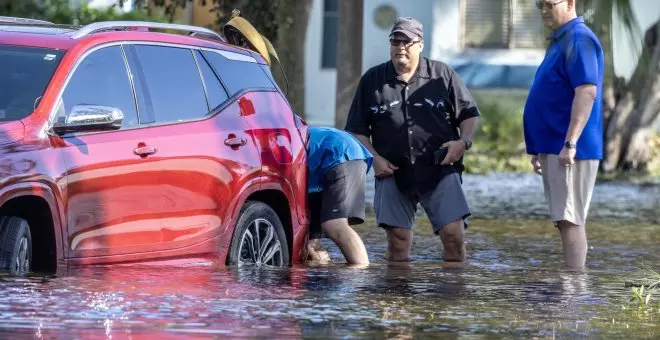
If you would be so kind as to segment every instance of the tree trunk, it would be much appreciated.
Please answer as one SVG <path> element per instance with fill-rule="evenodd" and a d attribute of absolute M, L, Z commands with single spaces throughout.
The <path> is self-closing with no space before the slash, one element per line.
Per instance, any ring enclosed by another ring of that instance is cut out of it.
<path fill-rule="evenodd" d="M 652 44 L 646 43 L 643 47 L 642 53 L 637 66 L 630 80 L 621 92 L 612 115 L 605 125 L 605 157 L 602 163 L 602 171 L 612 171 L 616 169 L 639 172 L 646 172 L 650 157 L 649 137 L 656 127 L 660 114 L 660 44 L 655 40 Z M 660 22 L 650 29 L 660 35 Z"/>
<path fill-rule="evenodd" d="M 276 14 L 276 19 L 278 22 L 277 41 L 273 43 L 280 58 L 281 64 L 288 78 L 289 84 L 287 96 L 292 108 L 297 115 L 305 117 L 305 106 L 304 102 L 305 92 L 305 47 L 307 27 L 312 4 L 312 0 L 281 0 Z"/>
<path fill-rule="evenodd" d="M 335 127 L 341 129 L 345 128 L 347 118 L 350 107 L 362 73 L 362 41 L 363 19 L 363 1 L 349 0 L 341 0 L 339 3 L 339 19 L 337 41 L 337 75 L 336 98 Z"/>

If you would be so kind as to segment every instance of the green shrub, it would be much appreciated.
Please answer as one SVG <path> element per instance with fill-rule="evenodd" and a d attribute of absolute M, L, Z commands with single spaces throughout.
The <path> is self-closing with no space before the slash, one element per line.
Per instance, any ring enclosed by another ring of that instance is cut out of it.
<path fill-rule="evenodd" d="M 519 91 L 489 90 L 491 91 L 474 91 L 473 95 L 477 101 L 481 114 L 474 140 L 473 148 L 465 159 L 466 172 L 473 173 L 483 173 L 503 171 L 530 171 L 529 158 L 525 152 L 525 148 L 523 132 L 522 113 L 527 92 Z"/>
<path fill-rule="evenodd" d="M 83 25 L 97 21 L 124 20 L 153 21 L 166 22 L 168 18 L 161 14 L 149 15 L 145 11 L 137 10 L 126 12 L 118 11 L 115 5 L 102 9 L 91 8 L 85 4 L 78 8 L 72 8 L 67 0 L 0 0 L 0 15 L 22 17 L 45 20 L 60 24 L 68 24 Z"/>

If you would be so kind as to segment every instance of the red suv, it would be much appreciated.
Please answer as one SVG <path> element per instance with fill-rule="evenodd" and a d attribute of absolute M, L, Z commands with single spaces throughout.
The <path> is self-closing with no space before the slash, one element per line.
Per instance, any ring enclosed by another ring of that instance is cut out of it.
<path fill-rule="evenodd" d="M 142 22 L 99 22 L 82 27 L 64 26 L 14 18 L 0 18 L 0 111 L 0 269 L 15 273 L 55 270 L 59 265 L 112 263 L 202 258 L 230 265 L 248 263 L 282 266 L 300 262 L 308 225 L 306 206 L 306 127 L 295 116 L 271 74 L 269 66 L 259 53 L 226 43 L 217 33 L 200 27 Z"/>

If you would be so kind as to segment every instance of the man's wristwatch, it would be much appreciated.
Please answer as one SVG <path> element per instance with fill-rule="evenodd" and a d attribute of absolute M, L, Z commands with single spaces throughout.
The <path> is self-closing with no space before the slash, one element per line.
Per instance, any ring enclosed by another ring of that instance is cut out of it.
<path fill-rule="evenodd" d="M 465 143 L 466 151 L 470 149 L 472 145 L 472 141 L 468 139 L 464 138 L 462 138 L 462 141 Z"/>
<path fill-rule="evenodd" d="M 565 141 L 564 146 L 565 147 L 568 149 L 575 149 L 576 147 L 576 143 L 572 143 L 571 141 Z"/>

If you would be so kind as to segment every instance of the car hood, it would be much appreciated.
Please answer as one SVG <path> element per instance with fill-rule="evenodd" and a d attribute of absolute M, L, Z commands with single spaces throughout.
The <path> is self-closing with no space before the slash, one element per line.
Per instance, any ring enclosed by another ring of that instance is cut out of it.
<path fill-rule="evenodd" d="M 24 138 L 25 132 L 25 128 L 24 124 L 20 121 L 11 121 L 9 122 L 0 122 L 0 145 L 4 145 L 16 143 L 20 142 Z"/>

